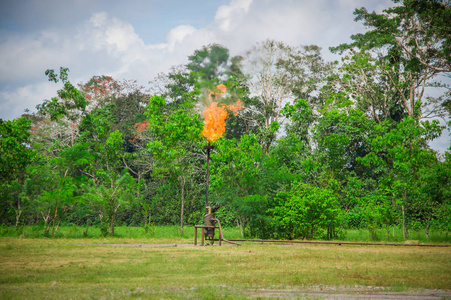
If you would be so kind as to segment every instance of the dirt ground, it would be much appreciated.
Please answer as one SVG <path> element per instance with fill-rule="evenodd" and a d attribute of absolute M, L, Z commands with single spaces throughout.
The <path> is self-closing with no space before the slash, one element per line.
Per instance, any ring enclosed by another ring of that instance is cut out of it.
<path fill-rule="evenodd" d="M 451 291 L 435 290 L 423 290 L 408 292 L 391 292 L 384 288 L 379 287 L 361 286 L 315 286 L 305 289 L 296 289 L 274 290 L 265 289 L 253 290 L 246 290 L 246 294 L 251 298 L 266 298 L 289 299 L 373 299 L 378 300 L 381 299 L 403 299 L 408 300 L 451 299 Z"/>

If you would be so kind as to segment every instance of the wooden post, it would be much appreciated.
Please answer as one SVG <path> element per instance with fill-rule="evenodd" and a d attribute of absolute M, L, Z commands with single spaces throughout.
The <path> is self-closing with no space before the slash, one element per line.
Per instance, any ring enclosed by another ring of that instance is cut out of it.
<path fill-rule="evenodd" d="M 195 226 L 194 237 L 194 244 L 196 247 L 197 243 L 197 226 Z"/>
<path fill-rule="evenodd" d="M 204 228 L 202 228 L 201 232 L 202 230 L 201 241 L 201 246 L 204 246 Z"/>

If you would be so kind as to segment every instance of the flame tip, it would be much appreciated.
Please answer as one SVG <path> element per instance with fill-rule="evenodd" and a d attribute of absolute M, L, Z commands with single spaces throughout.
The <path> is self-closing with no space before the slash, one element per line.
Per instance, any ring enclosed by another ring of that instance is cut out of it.
<path fill-rule="evenodd" d="M 227 117 L 227 110 L 230 110 L 236 117 L 239 110 L 243 109 L 241 99 L 238 99 L 235 104 L 223 105 L 218 106 L 218 102 L 213 101 L 210 105 L 205 108 L 203 112 L 204 122 L 204 128 L 201 134 L 208 139 L 208 143 L 215 141 L 222 136 L 225 131 L 225 120 Z M 224 84 L 220 84 L 215 87 L 220 91 L 216 92 L 210 91 L 210 101 L 214 95 L 214 97 L 218 96 L 219 99 L 223 94 L 227 92 L 227 88 Z"/>

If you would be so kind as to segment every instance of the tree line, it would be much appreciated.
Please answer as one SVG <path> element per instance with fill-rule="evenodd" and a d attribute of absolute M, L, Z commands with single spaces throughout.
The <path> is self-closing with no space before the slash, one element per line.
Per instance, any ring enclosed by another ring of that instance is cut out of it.
<path fill-rule="evenodd" d="M 217 44 L 206 45 L 189 56 L 187 65 L 176 66 L 153 80 L 150 92 L 132 80 L 119 81 L 109 76 L 93 76 L 88 82 L 73 86 L 69 79 L 69 69 L 47 70 L 46 77 L 61 86 L 54 98 L 42 102 L 35 113 L 27 112 L 16 120 L 0 120 L 0 215 L 2 224 L 18 227 L 29 224 L 41 224 L 46 235 L 53 236 L 61 224 L 98 225 L 104 235 L 113 234 L 116 225 L 142 226 L 179 224 L 182 236 L 184 226 L 202 223 L 206 188 L 206 138 L 201 134 L 204 128 L 203 110 L 211 102 L 217 101 L 227 112 L 224 135 L 211 144 L 209 203 L 222 224 L 240 227 L 243 236 L 296 239 L 337 238 L 348 228 L 367 228 L 375 239 L 378 230 L 384 228 L 389 238 L 396 226 L 407 240 L 411 229 L 451 231 L 451 150 L 441 154 L 430 148 L 429 143 L 440 136 L 449 125 L 440 125 L 440 120 L 448 121 L 451 108 L 449 82 L 451 67 L 451 7 L 448 2 L 427 0 L 405 0 L 379 14 L 362 8 L 355 11 L 355 19 L 366 26 L 367 32 L 351 36 L 351 42 L 329 49 L 341 57 L 341 61 L 325 62 L 317 45 L 292 46 L 273 40 L 262 41 L 242 55 L 231 57 L 227 48 Z M 239 109 L 232 110 L 232 103 L 240 103 Z"/>

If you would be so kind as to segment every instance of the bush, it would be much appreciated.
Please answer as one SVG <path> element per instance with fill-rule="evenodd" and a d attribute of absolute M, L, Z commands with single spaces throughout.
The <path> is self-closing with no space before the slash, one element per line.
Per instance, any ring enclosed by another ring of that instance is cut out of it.
<path fill-rule="evenodd" d="M 335 229 L 338 223 L 338 216 L 340 211 L 338 202 L 332 190 L 325 188 L 322 189 L 305 184 L 298 184 L 293 186 L 290 192 L 278 195 L 280 205 L 271 210 L 274 215 L 274 221 L 280 223 L 283 234 L 286 238 L 292 238 L 310 239 L 322 237 L 323 229 L 327 231 L 327 239 L 332 239 L 335 235 L 336 231 Z"/>

